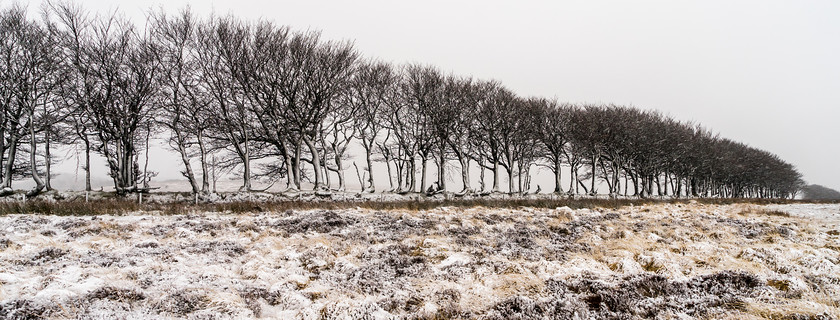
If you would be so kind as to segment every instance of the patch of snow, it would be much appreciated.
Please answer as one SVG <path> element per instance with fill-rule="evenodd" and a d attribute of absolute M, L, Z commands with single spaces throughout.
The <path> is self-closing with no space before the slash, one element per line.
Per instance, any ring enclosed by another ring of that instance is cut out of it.
<path fill-rule="evenodd" d="M 466 265 L 472 262 L 471 257 L 465 253 L 459 252 L 451 255 L 439 263 L 438 266 L 440 268 L 444 268 L 455 265 Z"/>

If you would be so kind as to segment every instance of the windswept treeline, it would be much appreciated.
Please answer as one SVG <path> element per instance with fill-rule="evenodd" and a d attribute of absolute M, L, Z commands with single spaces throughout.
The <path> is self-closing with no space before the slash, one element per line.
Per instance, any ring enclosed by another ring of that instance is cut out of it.
<path fill-rule="evenodd" d="M 802 195 L 802 199 L 807 200 L 832 200 L 836 201 L 840 200 L 840 193 L 836 190 L 823 186 L 815 184 L 812 184 L 807 186 L 802 187 L 801 191 Z"/>
<path fill-rule="evenodd" d="M 146 192 L 155 173 L 148 171 L 149 140 L 163 135 L 180 158 L 184 176 L 195 194 L 211 193 L 218 173 L 240 172 L 243 191 L 253 190 L 252 179 L 267 177 L 285 182 L 287 191 L 301 190 L 305 181 L 321 192 L 347 189 L 347 171 L 353 167 L 364 192 L 434 193 L 453 191 L 456 195 L 535 192 L 530 179 L 537 168 L 544 167 L 554 172 L 555 193 L 647 196 L 658 195 L 705 197 L 792 197 L 803 183 L 796 169 L 773 154 L 721 137 L 695 124 L 677 121 L 660 113 L 613 105 L 571 105 L 551 99 L 520 97 L 500 83 L 445 73 L 432 66 L 416 64 L 396 65 L 361 57 L 351 42 L 324 40 L 317 31 L 297 31 L 265 21 L 249 22 L 231 16 L 199 18 L 187 9 L 177 14 L 151 12 L 143 29 L 117 15 L 97 16 L 71 3 L 48 3 L 39 19 L 30 19 L 22 7 L 5 8 L 0 15 L 0 141 L 3 193 L 11 193 L 13 179 L 27 177 L 37 182 L 30 197 L 50 188 L 50 167 L 56 160 L 49 152 L 58 145 L 76 146 L 85 156 L 86 189 L 90 191 L 90 156 L 95 153 L 105 157 L 117 193 Z M 350 160 L 348 150 L 357 143 L 365 153 L 361 168 Z M 388 174 L 388 186 L 375 186 L 374 175 Z M 384 164 L 388 173 L 374 171 L 374 163 Z M 461 189 L 448 186 L 454 176 Z"/>

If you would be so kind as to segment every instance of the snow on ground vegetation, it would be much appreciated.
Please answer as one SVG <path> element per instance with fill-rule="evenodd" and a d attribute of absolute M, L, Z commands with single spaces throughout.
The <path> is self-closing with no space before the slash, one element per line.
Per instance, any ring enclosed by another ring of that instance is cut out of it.
<path fill-rule="evenodd" d="M 123 216 L 64 217 L 33 215 L 0 216 L 0 319 L 69 318 L 91 319 L 142 318 L 238 319 L 243 318 L 314 319 L 556 319 L 714 318 L 837 319 L 840 315 L 840 205 L 710 205 L 694 203 L 646 205 L 616 209 L 501 209 L 444 207 L 425 211 L 344 209 L 231 214 L 204 213 L 168 216 L 145 211 Z"/>

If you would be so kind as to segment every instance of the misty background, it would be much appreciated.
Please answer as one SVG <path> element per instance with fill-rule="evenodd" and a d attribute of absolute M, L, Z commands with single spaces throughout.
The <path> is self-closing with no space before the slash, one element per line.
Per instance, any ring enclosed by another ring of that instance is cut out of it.
<path fill-rule="evenodd" d="M 840 21 L 840 3 L 832 1 L 714 1 L 692 2 L 654 1 L 520 1 L 513 3 L 498 1 L 425 1 L 421 2 L 369 1 L 167 1 L 76 1 L 93 13 L 118 10 L 142 27 L 147 11 L 161 9 L 173 13 L 188 6 L 200 17 L 231 14 L 244 19 L 265 19 L 300 30 L 321 29 L 324 39 L 351 39 L 362 55 L 396 63 L 415 62 L 434 65 L 446 72 L 498 80 L 521 96 L 555 97 L 564 102 L 614 103 L 661 111 L 678 120 L 695 121 L 721 135 L 776 154 L 797 167 L 807 181 L 840 190 L 840 172 L 837 168 L 840 109 Z M 184 191 L 188 188 L 178 156 L 158 140 L 151 151 L 150 170 L 160 172 L 151 185 L 165 186 L 164 190 L 181 189 L 171 181 L 182 181 Z M 55 154 L 69 157 L 56 167 L 54 184 L 57 189 L 82 188 L 84 175 L 71 151 L 62 149 Z M 93 186 L 114 187 L 103 160 L 99 159 L 92 164 Z M 535 181 L 546 192 L 553 183 L 549 170 L 534 171 Z M 352 165 L 354 159 L 361 165 L 363 155 L 351 152 L 357 158 L 349 160 L 346 173 L 349 189 L 358 187 Z M 41 3 L 37 0 L 25 4 L 31 14 L 37 14 Z M 380 176 L 376 185 L 387 186 L 387 178 Z M 14 186 L 22 188 L 30 181 L 20 181 Z M 15 2 L 0 0 L 4 6 Z M 229 182 L 234 189 L 239 182 Z"/>

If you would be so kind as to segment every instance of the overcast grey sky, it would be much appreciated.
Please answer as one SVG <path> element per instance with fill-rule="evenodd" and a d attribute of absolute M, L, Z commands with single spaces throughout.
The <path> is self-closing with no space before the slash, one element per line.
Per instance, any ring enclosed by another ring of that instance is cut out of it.
<path fill-rule="evenodd" d="M 172 12 L 189 5 L 199 15 L 231 13 L 246 19 L 266 19 L 298 29 L 319 29 L 329 39 L 352 39 L 364 55 L 389 61 L 429 63 L 454 73 L 496 79 L 523 96 L 547 96 L 570 102 L 605 102 L 660 110 L 678 119 L 696 121 L 726 137 L 775 153 L 798 167 L 807 181 L 840 190 L 840 171 L 837 164 L 840 154 L 840 31 L 840 1 L 414 1 L 334 1 L 176 0 L 160 1 L 92 0 L 79 2 L 94 12 L 117 9 L 140 23 L 147 9 L 161 7 Z M 172 162 L 155 168 L 163 175 L 177 174 Z M 37 1 L 31 2 L 29 10 L 37 10 Z"/>

